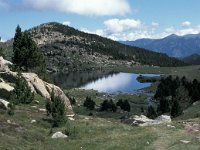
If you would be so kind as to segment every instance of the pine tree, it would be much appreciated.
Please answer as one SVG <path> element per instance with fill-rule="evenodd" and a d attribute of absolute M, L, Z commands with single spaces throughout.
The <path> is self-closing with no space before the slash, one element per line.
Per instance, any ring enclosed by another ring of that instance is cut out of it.
<path fill-rule="evenodd" d="M 175 99 L 177 98 L 173 99 L 172 103 L 171 114 L 172 117 L 176 117 L 182 114 L 183 112 L 181 107 L 177 99 Z"/>
<path fill-rule="evenodd" d="M 14 64 L 20 69 L 24 69 L 27 71 L 32 71 L 38 73 L 41 78 L 47 80 L 46 63 L 45 57 L 44 56 L 37 46 L 37 45 L 32 39 L 28 33 L 29 32 L 22 32 L 20 26 L 19 28 L 19 24 L 16 29 L 16 31 L 13 44 L 13 51 L 14 55 L 12 59 Z"/>
<path fill-rule="evenodd" d="M 24 104 L 30 104 L 34 99 L 34 92 L 33 94 L 29 86 L 28 85 L 28 84 L 22 76 L 21 73 L 19 73 L 17 74 L 17 78 L 16 80 L 14 89 L 11 95 L 10 100 L 14 105 L 21 104 L 19 103 Z"/>
<path fill-rule="evenodd" d="M 148 105 L 147 116 L 148 118 L 153 119 L 154 119 L 158 116 L 157 113 L 152 105 L 150 105 L 149 107 Z"/>
<path fill-rule="evenodd" d="M 95 103 L 90 97 L 86 97 L 86 99 L 83 105 L 85 107 L 90 110 L 93 110 L 95 107 Z"/>
<path fill-rule="evenodd" d="M 164 97 L 160 98 L 159 102 L 159 106 L 158 110 L 161 111 L 162 115 L 164 113 L 170 112 L 170 104 L 168 99 Z"/>
<path fill-rule="evenodd" d="M 53 120 L 53 127 L 57 127 L 64 124 L 65 122 L 66 124 L 66 114 L 65 105 L 63 101 L 59 96 L 55 96 L 54 91 L 51 94 L 51 100 L 47 100 L 46 105 L 47 115 L 51 115 L 51 116 Z"/>
<path fill-rule="evenodd" d="M 129 100 L 125 100 L 122 104 L 121 108 L 122 110 L 130 112 L 130 105 L 128 101 Z"/>
<path fill-rule="evenodd" d="M 22 44 L 21 46 L 22 42 L 22 38 L 23 36 L 20 26 L 18 25 L 16 29 L 16 32 L 14 37 L 13 48 L 14 55 L 12 59 L 13 63 L 17 65 L 21 68 L 21 64 L 22 56 L 21 52 Z"/>

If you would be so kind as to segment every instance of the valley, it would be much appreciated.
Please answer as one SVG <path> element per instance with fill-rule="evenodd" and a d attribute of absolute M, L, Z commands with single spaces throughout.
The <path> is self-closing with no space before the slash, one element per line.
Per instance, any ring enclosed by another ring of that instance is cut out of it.
<path fill-rule="evenodd" d="M 23 90 L 21 94 L 25 91 L 28 98 L 31 90 L 35 93 L 34 98 L 29 102 L 17 102 L 12 111 L 10 106 L 0 110 L 0 149 L 44 149 L 85 149 L 89 150 L 98 149 L 133 149 L 137 150 L 150 149 L 154 150 L 177 149 L 199 149 L 200 112 L 199 109 L 200 106 L 198 94 L 194 102 L 188 102 L 190 98 L 193 100 L 194 94 L 188 85 L 198 91 L 200 76 L 200 65 L 191 66 L 178 59 L 169 57 L 165 54 L 154 52 L 140 48 L 128 46 L 119 43 L 93 34 L 88 34 L 58 23 L 52 22 L 37 26 L 22 33 L 30 45 L 39 47 L 34 49 L 37 53 L 45 57 L 47 62 L 46 67 L 48 82 L 41 75 L 41 79 L 34 74 L 24 73 L 26 71 L 32 71 L 36 73 L 39 71 L 21 66 L 22 78 L 15 67 L 12 63 L 6 64 L 2 57 L 1 66 L 2 72 L 0 76 L 2 85 L 13 86 L 15 95 L 20 96 L 14 99 L 15 103 L 21 95 L 17 95 L 17 86 Z M 12 47 L 13 41 L 16 42 L 15 38 L 5 43 L 1 43 L 4 57 L 11 61 L 16 54 Z M 162 110 L 160 97 L 156 99 L 154 94 L 158 95 L 162 82 L 168 82 L 169 90 L 164 90 L 163 99 L 169 102 L 165 105 L 171 110 Z M 151 83 L 138 83 L 137 78 L 140 74 L 146 76 L 161 76 L 159 80 Z M 178 101 L 183 109 L 172 117 L 172 110 L 174 106 L 174 100 L 178 97 L 182 98 Z M 60 139 L 53 139 L 53 134 L 59 131 L 64 134 L 66 138 Z M 59 121 L 67 120 L 64 124 L 54 126 L 54 121 Z M 20 81 L 13 80 L 13 75 L 12 71 L 17 71 L 13 74 L 18 74 Z M 64 112 L 70 108 L 70 113 L 66 111 L 66 115 L 60 116 L 56 111 Z M 59 102 L 59 94 L 61 99 L 64 100 L 65 104 L 64 108 Z M 178 92 L 184 84 L 186 92 Z M 9 103 L 13 104 L 13 97 L 8 98 Z M 144 119 L 137 124 L 136 117 Z M 185 103 L 182 99 L 187 100 L 188 107 L 185 107 Z M 25 88 L 23 82 L 23 77 L 27 83 Z M 161 116 L 161 121 L 157 124 L 152 124 L 160 119 Z M 149 125 L 145 120 L 150 119 Z M 101 90 L 100 86 L 106 89 L 107 90 Z M 189 95 L 182 95 L 179 93 L 185 93 Z M 165 122 L 167 117 L 171 119 Z M 31 88 L 28 92 L 25 89 Z M 146 123 L 148 126 L 141 126 Z M 51 95 L 55 93 L 55 97 Z"/>

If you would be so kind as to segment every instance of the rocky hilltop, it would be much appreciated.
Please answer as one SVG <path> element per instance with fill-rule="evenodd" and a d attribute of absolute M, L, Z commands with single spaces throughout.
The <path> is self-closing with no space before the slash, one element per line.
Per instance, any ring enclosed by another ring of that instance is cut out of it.
<path fill-rule="evenodd" d="M 126 46 L 115 41 L 92 34 L 85 33 L 77 30 L 71 27 L 63 25 L 58 23 L 53 22 L 40 25 L 29 30 L 28 31 L 34 40 L 39 46 L 48 60 L 48 70 L 57 72 L 58 71 L 69 71 L 86 70 L 97 69 L 107 67 L 127 66 L 129 67 L 135 65 L 142 65 L 165 66 L 180 66 L 186 64 L 174 58 L 167 57 L 169 56 L 163 54 L 150 51 L 136 47 Z"/>

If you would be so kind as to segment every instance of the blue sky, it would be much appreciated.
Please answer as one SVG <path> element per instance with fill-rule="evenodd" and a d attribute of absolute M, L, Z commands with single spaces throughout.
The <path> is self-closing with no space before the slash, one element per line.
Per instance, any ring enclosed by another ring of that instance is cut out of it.
<path fill-rule="evenodd" d="M 183 35 L 188 34 L 196 34 L 200 32 L 200 22 L 199 18 L 200 12 L 200 0 L 123 0 L 8 0 L 0 0 L 0 17 L 1 21 L 0 26 L 0 35 L 4 41 L 13 37 L 17 23 L 21 26 L 23 30 L 30 28 L 43 23 L 54 21 L 66 24 L 83 31 L 97 34 L 116 40 L 133 40 L 141 38 L 161 38 L 171 34 Z"/>

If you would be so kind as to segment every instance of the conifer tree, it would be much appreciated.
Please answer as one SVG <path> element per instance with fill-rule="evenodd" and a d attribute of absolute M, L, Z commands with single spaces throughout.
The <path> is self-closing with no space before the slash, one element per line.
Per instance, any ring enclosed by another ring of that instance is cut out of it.
<path fill-rule="evenodd" d="M 47 115 L 51 115 L 51 116 L 53 120 L 53 127 L 57 127 L 64 124 L 65 122 L 66 124 L 66 114 L 65 105 L 63 101 L 59 96 L 55 96 L 54 91 L 51 94 L 51 100 L 47 100 L 46 104 L 47 114 Z"/>

